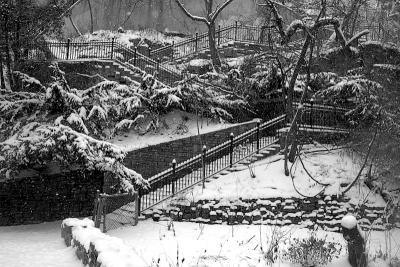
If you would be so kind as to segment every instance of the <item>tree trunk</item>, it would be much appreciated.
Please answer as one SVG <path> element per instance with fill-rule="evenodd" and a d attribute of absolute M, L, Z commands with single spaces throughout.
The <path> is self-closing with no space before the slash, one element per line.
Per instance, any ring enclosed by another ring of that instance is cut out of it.
<path fill-rule="evenodd" d="M 93 13 L 92 9 L 91 2 L 90 0 L 87 0 L 90 14 L 90 33 L 93 33 L 94 29 Z"/>
<path fill-rule="evenodd" d="M 218 51 L 216 44 L 215 23 L 213 22 L 211 23 L 210 23 L 208 27 L 209 47 L 211 56 L 212 64 L 214 68 L 217 72 L 219 72 L 221 67 L 221 63 Z"/>
<path fill-rule="evenodd" d="M 165 14 L 164 5 L 164 0 L 160 0 L 156 3 L 158 3 L 158 13 L 156 26 L 156 30 L 160 32 L 164 31 L 165 28 L 164 23 L 164 12 Z"/>
<path fill-rule="evenodd" d="M 3 63 L 2 52 L 0 49 L 0 89 L 5 89 L 5 81 L 3 72 L 4 70 Z"/>

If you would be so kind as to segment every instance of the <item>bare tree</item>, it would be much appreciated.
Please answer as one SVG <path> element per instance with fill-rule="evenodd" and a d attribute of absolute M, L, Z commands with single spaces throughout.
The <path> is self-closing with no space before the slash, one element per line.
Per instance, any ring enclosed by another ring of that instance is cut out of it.
<path fill-rule="evenodd" d="M 274 18 L 281 40 L 281 44 L 287 44 L 298 30 L 302 30 L 306 35 L 301 52 L 292 74 L 287 93 L 287 104 L 286 111 L 288 119 L 291 121 L 291 125 L 287 133 L 285 144 L 285 161 L 284 163 L 285 175 L 289 176 L 290 172 L 288 166 L 289 155 L 288 150 L 290 141 L 291 145 L 291 150 L 290 155 L 295 155 L 295 151 L 297 150 L 297 139 L 296 134 L 298 121 L 301 116 L 302 110 L 302 104 L 305 95 L 305 91 L 303 92 L 298 109 L 293 117 L 293 100 L 295 83 L 303 65 L 308 51 L 310 49 L 311 58 L 318 30 L 327 26 L 333 26 L 336 34 L 336 38 L 341 46 L 343 50 L 349 50 L 350 46 L 357 42 L 360 37 L 369 33 L 369 31 L 363 31 L 348 39 L 344 36 L 341 27 L 341 25 L 338 19 L 326 17 L 326 0 L 321 0 L 321 10 L 319 15 L 313 23 L 308 23 L 298 20 L 291 23 L 286 30 L 284 29 L 283 20 L 275 6 L 275 2 L 271 0 L 265 0 L 263 4 L 259 3 L 257 5 L 269 7 Z"/>
<path fill-rule="evenodd" d="M 206 12 L 206 17 L 197 16 L 190 13 L 184 6 L 180 0 L 175 0 L 175 1 L 181 9 L 187 16 L 193 20 L 205 23 L 208 29 L 208 33 L 209 45 L 211 56 L 213 66 L 216 71 L 220 71 L 221 63 L 216 43 L 216 20 L 218 16 L 222 11 L 226 7 L 234 0 L 226 0 L 222 5 L 218 5 L 216 9 L 213 11 L 214 0 L 204 0 Z"/>

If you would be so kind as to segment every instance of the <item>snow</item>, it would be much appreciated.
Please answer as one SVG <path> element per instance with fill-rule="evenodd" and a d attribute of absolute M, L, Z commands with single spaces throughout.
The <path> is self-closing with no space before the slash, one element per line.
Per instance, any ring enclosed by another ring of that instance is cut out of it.
<path fill-rule="evenodd" d="M 357 219 L 352 215 L 347 215 L 343 217 L 341 221 L 341 226 L 347 229 L 354 229 L 357 225 Z"/>
<path fill-rule="evenodd" d="M 243 170 L 227 174 L 216 179 L 212 179 L 206 186 L 204 190 L 199 186 L 190 191 L 190 198 L 195 201 L 204 200 L 235 200 L 240 198 L 245 199 L 261 199 L 281 197 L 288 198 L 305 198 L 297 193 L 292 183 L 292 178 L 284 174 L 282 155 L 276 155 L 253 163 L 253 167 L 256 178 L 250 178 L 250 172 L 248 166 L 242 166 Z M 344 149 L 332 151 L 315 151 L 323 147 L 315 147 L 311 145 L 304 148 L 305 153 L 302 155 L 302 159 L 309 173 L 319 182 L 329 184 L 325 189 L 325 195 L 335 195 L 341 192 L 341 183 L 349 184 L 356 176 L 359 170 L 361 158 Z M 296 188 L 304 195 L 309 196 L 313 196 L 320 192 L 324 187 L 313 182 L 297 160 L 293 166 L 292 171 Z M 346 193 L 346 196 L 350 198 L 350 203 L 357 205 L 365 201 L 371 205 L 383 207 L 386 205 L 381 196 L 370 192 L 370 191 L 363 183 L 359 183 Z"/>
<path fill-rule="evenodd" d="M 74 250 L 65 246 L 64 241 L 60 235 L 60 221 L 59 221 L 32 225 L 24 225 L 18 226 L 0 227 L 0 266 L 9 267 L 29 267 L 33 266 L 42 267 L 82 267 L 81 263 L 75 255 Z"/>
<path fill-rule="evenodd" d="M 126 151 L 130 151 L 153 145 L 198 135 L 198 131 L 202 134 L 220 130 L 228 128 L 239 124 L 222 123 L 218 120 L 212 120 L 205 118 L 197 117 L 196 115 L 181 111 L 175 110 L 161 117 L 160 121 L 163 121 L 165 126 L 156 132 L 142 134 L 136 130 L 132 130 L 125 134 L 117 136 L 109 141 Z M 197 127 L 197 118 L 199 125 L 199 130 Z"/>
<path fill-rule="evenodd" d="M 270 243 L 273 232 L 282 233 L 283 237 L 279 243 L 279 252 L 285 251 L 290 241 L 296 238 L 305 238 L 310 236 L 312 230 L 292 226 L 276 227 L 264 225 L 237 225 L 233 226 L 223 225 L 213 225 L 197 223 L 175 222 L 165 221 L 155 222 L 151 220 L 142 221 L 135 227 L 120 228 L 107 233 L 111 236 L 121 238 L 141 257 L 136 266 L 148 266 L 152 263 L 158 263 L 157 266 L 179 266 L 194 266 L 276 266 L 294 267 L 295 265 L 288 264 L 282 257 L 278 257 L 278 262 L 272 265 L 267 265 L 264 257 Z M 327 232 L 316 230 L 316 236 L 342 246 L 340 254 L 327 267 L 345 267 L 350 266 L 346 258 L 347 244 L 340 233 Z M 380 249 L 385 250 L 385 233 L 381 232 L 362 233 L 369 236 L 367 244 L 371 258 L 377 255 Z M 391 230 L 392 242 L 400 239 L 400 230 Z M 390 252 L 393 257 L 398 255 L 398 246 L 393 246 Z M 383 267 L 381 260 L 377 260 L 372 266 L 377 267 Z"/>

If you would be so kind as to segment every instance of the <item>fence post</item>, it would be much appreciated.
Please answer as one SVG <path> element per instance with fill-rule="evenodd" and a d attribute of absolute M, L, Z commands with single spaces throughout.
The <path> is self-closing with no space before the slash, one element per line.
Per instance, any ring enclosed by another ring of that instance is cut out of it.
<path fill-rule="evenodd" d="M 143 189 L 139 188 L 137 194 L 138 192 L 137 201 L 137 215 L 139 218 L 141 211 L 141 204 L 142 190 Z"/>
<path fill-rule="evenodd" d="M 220 45 L 221 31 L 221 27 L 219 24 L 218 29 L 218 47 Z"/>
<path fill-rule="evenodd" d="M 207 148 L 205 144 L 202 149 L 202 187 L 204 190 L 205 186 L 206 169 L 206 156 Z"/>
<path fill-rule="evenodd" d="M 195 38 L 195 52 L 199 51 L 198 50 L 198 34 L 196 31 Z"/>
<path fill-rule="evenodd" d="M 94 202 L 94 206 L 92 220 L 94 221 L 95 225 L 95 227 L 98 227 L 98 209 L 100 204 L 99 202 L 100 190 L 96 190 L 96 194 Z"/>
<path fill-rule="evenodd" d="M 260 147 L 260 120 L 258 120 L 257 123 L 257 130 L 256 135 L 257 141 L 256 145 L 257 143 L 257 153 L 259 153 Z"/>
<path fill-rule="evenodd" d="M 136 210 L 135 219 L 134 225 L 135 227 L 138 223 L 139 217 L 140 204 L 139 206 L 139 189 L 138 191 L 134 193 L 135 209 Z"/>
<path fill-rule="evenodd" d="M 148 50 L 148 57 L 151 58 L 151 48 L 149 45 Z"/>
<path fill-rule="evenodd" d="M 156 78 L 159 77 L 160 63 L 160 59 L 157 59 L 156 71 L 157 73 Z"/>
<path fill-rule="evenodd" d="M 175 180 L 176 176 L 175 178 L 176 172 L 176 161 L 177 160 L 173 159 L 172 164 L 172 168 L 173 172 L 172 175 L 173 173 L 172 180 L 172 195 L 175 195 Z"/>
<path fill-rule="evenodd" d="M 312 129 L 314 128 L 313 117 L 313 99 L 311 99 L 310 102 L 310 124 Z"/>
<path fill-rule="evenodd" d="M 232 132 L 230 135 L 230 166 L 232 169 L 233 165 L 233 158 L 234 142 L 234 135 Z"/>
<path fill-rule="evenodd" d="M 111 44 L 111 59 L 113 59 L 113 55 L 114 49 L 115 38 L 113 36 Z"/>
<path fill-rule="evenodd" d="M 66 60 L 70 59 L 69 58 L 70 50 L 70 43 L 71 41 L 68 37 L 67 41 L 66 52 Z"/>
<path fill-rule="evenodd" d="M 173 61 L 174 57 L 174 47 L 175 43 L 176 42 L 172 41 L 171 49 L 172 49 L 171 54 L 171 58 Z"/>
<path fill-rule="evenodd" d="M 235 32 L 234 41 L 237 41 L 238 25 L 238 23 L 236 20 L 235 23 Z"/>
<path fill-rule="evenodd" d="M 137 64 L 137 47 L 135 47 L 134 52 L 134 66 L 138 65 Z"/>

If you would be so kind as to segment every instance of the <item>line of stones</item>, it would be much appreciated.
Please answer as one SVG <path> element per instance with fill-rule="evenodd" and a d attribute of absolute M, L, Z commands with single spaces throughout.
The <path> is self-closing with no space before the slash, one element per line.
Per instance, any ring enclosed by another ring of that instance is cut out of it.
<path fill-rule="evenodd" d="M 221 224 L 225 223 L 229 225 L 244 224 L 250 224 L 259 225 L 259 224 L 284 226 L 285 225 L 299 225 L 310 228 L 315 228 L 316 225 L 327 231 L 340 232 L 340 221 L 344 215 L 351 213 L 356 215 L 359 220 L 360 227 L 364 229 L 385 230 L 385 226 L 383 222 L 384 212 L 384 207 L 382 207 L 366 204 L 360 206 L 350 203 L 349 199 L 343 198 L 339 199 L 335 196 L 323 196 L 319 197 L 302 199 L 294 198 L 277 198 L 229 201 L 225 200 L 203 200 L 196 202 L 191 202 L 186 200 L 176 201 L 172 203 L 166 208 L 158 209 L 154 209 L 143 214 L 147 218 L 153 218 L 154 221 L 163 220 L 183 221 L 210 224 Z"/>

